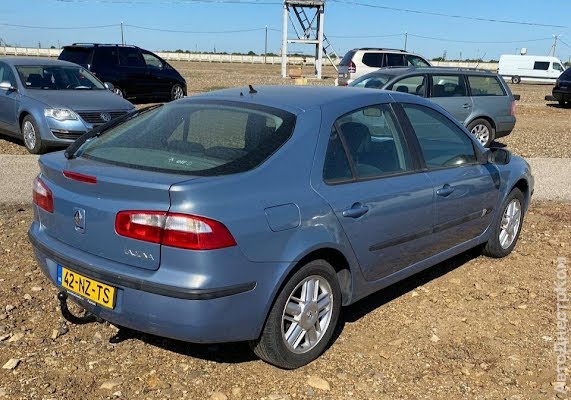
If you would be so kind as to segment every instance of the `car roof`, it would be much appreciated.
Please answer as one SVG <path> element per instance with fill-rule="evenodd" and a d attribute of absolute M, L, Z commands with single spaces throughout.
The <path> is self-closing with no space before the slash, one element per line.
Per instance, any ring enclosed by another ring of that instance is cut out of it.
<path fill-rule="evenodd" d="M 71 48 L 90 48 L 101 47 L 119 47 L 132 48 L 136 48 L 138 49 L 139 47 L 134 45 L 105 43 L 72 43 L 74 44 L 64 46 L 64 49 Z"/>
<path fill-rule="evenodd" d="M 65 61 L 44 57 L 0 57 L 0 61 L 5 62 L 11 65 L 18 66 L 36 66 L 40 65 L 45 66 L 73 66 L 77 67 L 77 64 Z"/>
<path fill-rule="evenodd" d="M 370 97 L 371 101 L 375 101 L 379 103 L 390 102 L 390 95 L 392 92 L 366 89 L 362 88 L 352 88 L 329 86 L 279 86 L 256 86 L 254 89 L 258 92 L 250 95 L 248 87 L 242 87 L 220 90 L 187 97 L 185 101 L 194 101 L 202 99 L 245 102 L 268 106 L 283 109 L 295 113 L 299 113 L 317 107 L 321 107 L 340 102 L 349 102 L 357 96 L 361 96 L 362 99 Z"/>
<path fill-rule="evenodd" d="M 405 74 L 426 73 L 458 74 L 460 73 L 473 75 L 496 75 L 496 73 L 490 70 L 455 67 L 443 67 L 434 66 L 430 67 L 388 67 L 382 68 L 367 74 L 367 76 L 376 75 L 385 75 L 400 76 Z"/>

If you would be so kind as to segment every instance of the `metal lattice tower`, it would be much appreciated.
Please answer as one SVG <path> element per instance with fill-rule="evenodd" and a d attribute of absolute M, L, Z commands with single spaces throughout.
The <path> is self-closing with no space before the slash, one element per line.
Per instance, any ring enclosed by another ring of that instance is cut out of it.
<path fill-rule="evenodd" d="M 287 75 L 287 49 L 288 43 L 307 44 L 315 46 L 315 75 L 320 80 L 322 76 L 322 68 L 323 56 L 324 54 L 334 67 L 337 70 L 334 60 L 337 56 L 331 44 L 325 35 L 323 30 L 324 24 L 324 14 L 325 0 L 285 0 L 283 6 L 282 35 L 282 76 L 284 79 Z M 291 22 L 297 37 L 297 39 L 288 39 L 288 20 Z"/>

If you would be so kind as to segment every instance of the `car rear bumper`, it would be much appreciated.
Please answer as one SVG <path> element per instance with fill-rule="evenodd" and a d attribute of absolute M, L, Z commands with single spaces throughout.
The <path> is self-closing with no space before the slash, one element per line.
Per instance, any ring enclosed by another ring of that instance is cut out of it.
<path fill-rule="evenodd" d="M 509 117 L 504 117 L 496 120 L 495 138 L 503 137 L 509 135 L 513 130 L 515 126 L 516 122 L 516 118 L 512 116 L 507 116 Z"/>
<path fill-rule="evenodd" d="M 48 278 L 57 285 L 57 270 L 60 265 L 98 281 L 115 287 L 117 291 L 115 308 L 111 310 L 92 303 L 74 294 L 70 297 L 98 317 L 117 325 L 152 334 L 190 342 L 207 343 L 249 340 L 258 338 L 277 286 L 281 268 L 285 269 L 287 265 L 249 262 L 241 260 L 233 260 L 229 268 L 259 270 L 259 281 L 251 281 L 251 274 L 246 273 L 242 282 L 234 282 L 214 287 L 202 287 L 191 279 L 179 279 L 179 285 L 161 282 L 156 276 L 167 275 L 164 271 L 143 271 L 137 268 L 129 267 L 134 273 L 128 274 L 123 273 L 125 265 L 113 266 L 113 261 L 82 252 L 50 237 L 43 230 L 39 222 L 35 221 L 28 232 L 39 265 Z M 205 277 L 204 282 L 210 281 Z"/>

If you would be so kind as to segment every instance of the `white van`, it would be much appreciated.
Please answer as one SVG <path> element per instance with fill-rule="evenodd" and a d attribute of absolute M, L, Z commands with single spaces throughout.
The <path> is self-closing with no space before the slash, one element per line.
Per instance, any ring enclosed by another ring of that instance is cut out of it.
<path fill-rule="evenodd" d="M 512 83 L 517 84 L 521 82 L 550 83 L 554 83 L 565 69 L 559 59 L 555 57 L 545 56 L 517 55 L 500 55 L 498 74 L 503 77 L 506 81 L 511 80 Z"/>

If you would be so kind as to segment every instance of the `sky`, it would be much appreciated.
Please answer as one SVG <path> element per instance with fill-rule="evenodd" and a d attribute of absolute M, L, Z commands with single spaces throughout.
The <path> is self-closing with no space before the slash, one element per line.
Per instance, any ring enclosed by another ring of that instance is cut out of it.
<path fill-rule="evenodd" d="M 56 47 L 75 42 L 121 43 L 120 23 L 124 23 L 124 41 L 153 51 L 182 49 L 191 51 L 248 52 L 264 53 L 265 26 L 268 26 L 268 52 L 280 53 L 282 8 L 279 0 L 0 0 L 0 39 L 8 44 L 26 47 Z M 404 48 L 405 32 L 408 32 L 407 49 L 429 58 L 442 56 L 445 51 L 448 59 L 471 58 L 498 59 L 501 54 L 514 54 L 525 46 L 532 55 L 547 55 L 553 42 L 553 35 L 561 35 L 556 54 L 563 62 L 571 59 L 571 23 L 568 12 L 557 12 L 557 4 L 561 5 L 568 0 L 560 0 L 547 6 L 541 1 L 502 0 L 481 0 L 473 2 L 453 0 L 424 1 L 420 0 L 326 0 L 324 30 L 339 56 L 354 47 L 377 47 Z M 377 6 L 460 16 L 563 26 L 551 27 L 484 21 L 386 9 Z M 289 51 L 311 53 L 312 47 L 304 45 L 291 45 Z M 374 5 L 378 7 L 361 6 L 355 3 Z M 290 38 L 294 35 L 290 25 Z"/>

